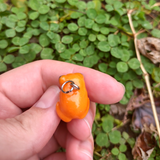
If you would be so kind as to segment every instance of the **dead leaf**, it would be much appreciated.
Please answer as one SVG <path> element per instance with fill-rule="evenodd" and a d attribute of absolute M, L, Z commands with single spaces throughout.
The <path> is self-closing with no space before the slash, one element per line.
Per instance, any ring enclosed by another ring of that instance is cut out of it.
<path fill-rule="evenodd" d="M 148 58 L 155 64 L 160 62 L 160 39 L 151 37 L 146 37 L 148 38 L 144 38 L 137 40 L 137 45 L 140 52 L 142 54 Z"/>
<path fill-rule="evenodd" d="M 125 113 L 126 109 L 126 106 L 119 103 L 115 104 L 110 105 L 110 112 L 108 112 L 112 115 L 116 114 L 121 115 L 124 113 Z"/>
<path fill-rule="evenodd" d="M 148 126 L 152 125 L 151 124 L 155 126 L 156 126 L 152 110 L 151 103 L 149 102 L 147 103 L 146 103 L 142 106 L 138 108 L 135 109 L 132 117 L 132 125 L 135 130 L 143 129 L 144 124 Z M 158 105 L 156 105 L 156 108 L 159 121 L 160 121 L 160 106 Z"/>
<path fill-rule="evenodd" d="M 144 131 L 143 131 L 138 137 L 136 141 L 135 145 L 132 151 L 132 156 L 133 154 L 134 159 L 144 160 L 148 160 L 149 157 L 153 151 L 153 150 L 156 145 L 156 141 L 153 135 L 152 137 L 152 134 Z"/>

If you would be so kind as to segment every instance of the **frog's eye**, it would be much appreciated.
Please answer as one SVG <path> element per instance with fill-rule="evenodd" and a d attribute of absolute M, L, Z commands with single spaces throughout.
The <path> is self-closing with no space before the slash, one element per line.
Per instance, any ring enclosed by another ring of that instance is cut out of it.
<path fill-rule="evenodd" d="M 62 92 L 67 94 L 68 93 L 73 91 L 74 89 L 79 90 L 81 88 L 72 81 L 70 80 L 65 82 L 64 82 L 61 87 L 61 90 Z M 72 88 L 68 91 L 65 91 L 63 90 L 64 86 L 68 83 L 70 83 L 71 87 Z"/>

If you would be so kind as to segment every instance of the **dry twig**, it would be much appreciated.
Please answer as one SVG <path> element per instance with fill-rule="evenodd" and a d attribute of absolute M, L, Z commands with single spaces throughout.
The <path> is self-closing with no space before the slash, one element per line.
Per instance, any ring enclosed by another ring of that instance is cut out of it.
<path fill-rule="evenodd" d="M 157 114 L 154 100 L 152 92 L 150 83 L 149 76 L 144 67 L 142 63 L 140 55 L 137 44 L 137 36 L 141 33 L 139 32 L 136 33 L 136 32 L 133 25 L 132 20 L 131 13 L 132 15 L 133 10 L 129 10 L 127 14 L 129 19 L 129 23 L 134 37 L 134 41 L 135 49 L 137 57 L 138 61 L 139 59 L 141 69 L 144 75 L 144 77 L 148 91 L 151 103 L 153 113 L 157 129 L 159 137 L 160 140 L 160 129 L 159 122 Z"/>

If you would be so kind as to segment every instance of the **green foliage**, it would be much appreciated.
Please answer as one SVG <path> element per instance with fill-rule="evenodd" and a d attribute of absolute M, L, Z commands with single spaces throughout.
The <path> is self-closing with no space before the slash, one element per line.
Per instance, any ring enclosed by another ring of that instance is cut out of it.
<path fill-rule="evenodd" d="M 52 59 L 76 64 L 95 69 L 112 76 L 118 81 L 124 84 L 126 91 L 124 96 L 120 103 L 123 104 L 127 104 L 132 95 L 135 88 L 144 88 L 144 83 L 143 74 L 140 68 L 140 64 L 136 57 L 135 50 L 133 46 L 133 36 L 128 21 L 127 12 L 130 8 L 134 10 L 132 17 L 136 32 L 142 28 L 146 31 L 145 36 L 149 33 L 155 37 L 160 38 L 160 32 L 157 28 L 159 20 L 159 16 L 155 17 L 152 24 L 146 17 L 147 14 L 153 11 L 160 12 L 160 8 L 158 6 L 152 7 L 157 1 L 151 0 L 148 3 L 144 1 L 125 1 L 123 2 L 119 0 L 93 0 L 88 2 L 77 0 L 27 0 L 25 7 L 19 8 L 13 4 L 12 7 L 2 1 L 0 3 L 0 72 L 5 72 L 12 68 L 15 68 L 30 62 L 41 59 Z M 96 146 L 103 148 L 100 154 L 108 153 L 106 147 L 112 145 L 111 156 L 112 159 L 126 159 L 125 153 L 126 151 L 126 143 L 133 147 L 134 141 L 127 133 L 118 131 L 113 129 L 115 125 L 114 118 L 108 115 L 108 112 L 110 108 L 108 105 L 98 105 L 98 110 L 96 116 L 96 122 L 93 126 Z M 152 78 L 156 83 L 160 83 L 159 69 L 146 58 L 141 56 L 142 61 L 147 72 L 152 75 Z M 139 37 L 143 37 L 145 35 L 140 33 Z M 122 141 L 126 141 L 122 145 Z"/>

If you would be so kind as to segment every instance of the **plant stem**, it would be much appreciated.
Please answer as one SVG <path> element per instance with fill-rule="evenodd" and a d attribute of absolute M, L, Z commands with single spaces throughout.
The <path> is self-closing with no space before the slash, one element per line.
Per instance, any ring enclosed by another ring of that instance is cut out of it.
<path fill-rule="evenodd" d="M 153 113 L 157 129 L 159 137 L 160 140 L 160 131 L 159 122 L 158 118 L 155 104 L 152 92 L 150 83 L 149 76 L 142 63 L 140 55 L 137 44 L 137 37 L 139 33 L 140 35 L 140 32 L 137 32 L 136 34 L 136 32 L 133 25 L 132 20 L 131 13 L 132 15 L 133 10 L 129 10 L 127 14 L 129 19 L 129 23 L 134 37 L 134 41 L 135 49 L 137 57 L 138 61 L 139 59 L 141 69 L 144 75 L 144 77 L 148 91 L 151 103 Z"/>

